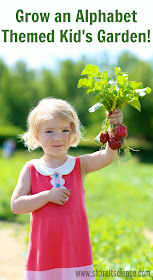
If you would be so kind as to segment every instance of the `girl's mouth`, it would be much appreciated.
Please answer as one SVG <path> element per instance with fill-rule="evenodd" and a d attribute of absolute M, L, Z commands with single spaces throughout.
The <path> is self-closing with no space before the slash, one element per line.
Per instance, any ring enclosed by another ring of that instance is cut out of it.
<path fill-rule="evenodd" d="M 58 148 L 62 147 L 64 145 L 53 145 L 53 147 Z"/>

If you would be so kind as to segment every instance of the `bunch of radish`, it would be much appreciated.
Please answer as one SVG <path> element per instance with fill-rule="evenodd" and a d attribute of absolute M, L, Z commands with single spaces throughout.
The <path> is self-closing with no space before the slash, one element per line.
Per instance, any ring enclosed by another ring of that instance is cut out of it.
<path fill-rule="evenodd" d="M 115 67 L 115 74 L 116 78 L 115 80 L 110 76 L 109 76 L 107 71 L 99 72 L 99 67 L 95 65 L 87 64 L 81 74 L 87 77 L 79 79 L 78 84 L 78 88 L 87 88 L 87 95 L 94 94 L 96 103 L 89 109 L 90 114 L 94 112 L 99 108 L 104 107 L 106 111 L 110 114 L 115 109 L 121 109 L 128 104 L 139 111 L 141 110 L 141 105 L 139 99 L 143 97 L 147 94 L 151 94 L 151 88 L 148 87 L 144 88 L 142 82 L 130 81 L 127 72 L 122 72 L 120 67 Z M 127 144 L 125 139 L 127 136 L 127 129 L 125 125 L 121 124 L 113 126 L 109 122 L 107 115 L 106 118 L 102 125 L 101 132 L 96 136 L 95 140 L 97 144 L 102 143 L 101 150 L 104 145 L 108 142 L 109 147 L 114 150 L 118 150 L 118 156 L 119 154 L 121 146 L 124 151 L 124 162 L 130 159 L 131 155 L 130 150 L 131 149 Z M 110 125 L 111 125 L 111 131 L 108 133 Z"/>
<path fill-rule="evenodd" d="M 119 150 L 124 143 L 125 139 L 127 136 L 127 130 L 126 126 L 122 124 L 117 124 L 114 129 L 109 133 L 106 131 L 102 131 L 100 134 L 100 141 L 102 144 L 102 146 L 108 142 L 109 147 L 113 150 Z"/>

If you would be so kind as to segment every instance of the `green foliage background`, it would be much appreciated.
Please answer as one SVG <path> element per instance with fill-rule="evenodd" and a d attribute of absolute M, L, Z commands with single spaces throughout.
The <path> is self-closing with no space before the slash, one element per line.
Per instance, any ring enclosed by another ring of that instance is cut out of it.
<path fill-rule="evenodd" d="M 117 57 L 115 62 L 113 64 L 109 61 L 107 53 L 98 59 L 83 57 L 76 62 L 72 60 L 67 60 L 59 62 L 55 71 L 43 68 L 39 70 L 29 69 L 27 64 L 22 61 L 18 61 L 13 67 L 7 66 L 1 59 L 0 64 L 0 125 L 4 135 L 5 127 L 8 126 L 12 126 L 19 127 L 19 130 L 25 130 L 27 115 L 30 109 L 37 104 L 37 101 L 45 97 L 51 96 L 65 99 L 72 103 L 78 112 L 81 121 L 84 126 L 92 131 L 97 129 L 96 133 L 100 130 L 101 124 L 104 118 L 104 109 L 100 108 L 97 112 L 90 114 L 87 110 L 95 103 L 94 99 L 94 95 L 87 95 L 85 89 L 78 89 L 77 86 L 78 81 L 81 77 L 81 73 L 87 63 L 99 66 L 100 71 L 107 70 L 109 75 L 113 77 L 114 73 L 114 66 L 121 67 L 122 71 L 128 72 L 129 76 L 129 80 L 134 80 L 138 82 L 142 82 L 144 87 L 148 86 L 153 90 L 153 65 L 151 61 L 143 61 L 133 54 L 128 52 L 123 52 Z M 153 95 L 152 93 L 141 100 L 142 107 L 140 112 L 128 105 L 123 109 L 124 115 L 124 123 L 128 128 L 128 132 L 129 136 L 142 137 L 148 139 L 153 139 L 153 117 L 152 113 L 153 103 Z"/>

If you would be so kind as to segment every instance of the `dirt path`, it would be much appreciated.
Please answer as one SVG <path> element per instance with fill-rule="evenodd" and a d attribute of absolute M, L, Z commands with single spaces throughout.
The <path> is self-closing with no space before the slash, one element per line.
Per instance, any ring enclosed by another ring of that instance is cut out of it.
<path fill-rule="evenodd" d="M 25 246 L 24 242 L 25 234 L 24 226 L 23 226 L 16 224 L 12 224 L 1 222 L 0 223 L 0 280 L 23 280 L 24 275 L 25 255 Z"/>
<path fill-rule="evenodd" d="M 25 235 L 25 227 L 17 224 L 11 224 L 3 222 L 0 222 L 0 280 L 23 280 L 24 275 L 25 255 L 25 245 L 24 241 Z M 150 241 L 152 245 L 153 243 L 153 232 L 147 229 L 144 230 L 144 234 Z"/>

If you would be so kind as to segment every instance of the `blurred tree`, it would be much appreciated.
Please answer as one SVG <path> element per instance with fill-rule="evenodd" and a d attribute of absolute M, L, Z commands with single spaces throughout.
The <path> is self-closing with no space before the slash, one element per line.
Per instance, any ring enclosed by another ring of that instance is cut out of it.
<path fill-rule="evenodd" d="M 11 74 L 9 84 L 8 94 L 4 97 L 7 101 L 7 106 L 9 106 L 10 110 L 8 118 L 9 122 L 12 122 L 14 125 L 24 127 L 26 122 L 27 112 L 29 109 L 33 104 L 34 100 L 35 100 L 39 97 L 37 88 L 37 84 L 35 80 L 35 75 L 34 71 L 30 70 L 28 70 L 27 66 L 24 62 L 20 61 L 15 64 L 15 68 L 11 69 Z"/>
<path fill-rule="evenodd" d="M 141 60 L 133 54 L 129 52 L 123 52 L 118 58 L 118 60 L 117 65 L 120 66 L 123 71 L 128 72 L 130 80 L 134 80 L 138 82 L 142 82 L 144 86 L 145 87 L 149 86 L 152 90 L 152 93 L 146 96 L 142 99 L 140 97 L 141 107 L 141 112 L 139 112 L 135 109 L 132 107 L 128 105 L 124 110 L 125 114 L 125 119 L 124 123 L 127 124 L 130 136 L 134 136 L 138 135 L 142 137 L 145 137 L 149 139 L 153 137 L 153 131 L 152 133 L 153 123 L 153 116 L 152 112 L 153 108 L 153 70 L 151 62 Z"/>
<path fill-rule="evenodd" d="M 65 99 L 74 105 L 74 106 L 78 113 L 81 121 L 84 126 L 89 126 L 90 123 L 88 113 L 88 109 L 92 104 L 93 100 L 89 98 L 83 89 L 78 89 L 77 86 L 78 80 L 80 79 L 82 70 L 84 69 L 85 65 L 86 64 L 84 60 L 78 61 L 80 62 L 75 62 L 71 60 L 66 60 L 61 62 L 60 67 L 59 75 L 58 79 L 61 86 L 60 91 L 60 97 Z"/>
<path fill-rule="evenodd" d="M 10 107 L 6 105 L 8 104 L 7 103 L 6 96 L 9 91 L 9 86 L 10 74 L 8 68 L 1 59 L 0 62 L 0 113 L 1 111 L 0 118 L 0 125 L 5 124 L 3 123 L 9 124 L 8 117 L 10 111 Z"/>
<path fill-rule="evenodd" d="M 21 61 L 18 61 L 13 68 L 8 68 L 3 61 L 0 61 L 0 125 L 12 125 L 19 126 L 25 129 L 27 114 L 30 109 L 37 104 L 37 101 L 45 97 L 51 96 L 64 99 L 71 103 L 76 109 L 82 124 L 95 133 L 95 131 L 99 132 L 101 124 L 105 117 L 105 113 L 103 108 L 101 108 L 91 115 L 88 110 L 94 103 L 94 95 L 87 95 L 85 89 L 78 89 L 77 86 L 78 81 L 81 77 L 81 73 L 86 64 L 97 64 L 101 71 L 107 70 L 110 75 L 114 74 L 114 66 L 111 62 L 107 53 L 105 52 L 100 57 L 100 59 L 92 58 L 88 59 L 83 57 L 78 61 L 76 62 L 70 59 L 65 60 L 60 62 L 56 71 L 46 69 L 42 69 L 41 72 L 29 69 L 25 62 Z M 153 102 L 153 93 L 152 93 L 141 100 L 142 107 L 141 113 L 129 105 L 123 109 L 124 115 L 124 122 L 128 127 L 129 136 L 140 136 L 148 138 L 153 138 L 153 118 L 152 114 Z M 143 61 L 133 54 L 129 52 L 122 52 L 117 59 L 116 66 L 120 66 L 123 71 L 128 72 L 130 80 L 135 80 L 138 82 L 143 82 L 144 87 L 149 86 L 153 89 L 153 68 L 151 63 L 147 61 Z"/>
<path fill-rule="evenodd" d="M 39 87 L 39 91 L 40 99 L 51 96 L 54 97 L 59 95 L 58 93 L 57 82 L 56 75 L 52 73 L 52 71 L 46 69 L 42 69 L 41 73 L 41 77 L 39 81 L 38 80 Z"/>

